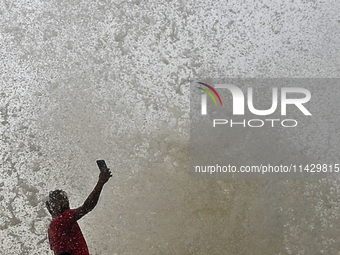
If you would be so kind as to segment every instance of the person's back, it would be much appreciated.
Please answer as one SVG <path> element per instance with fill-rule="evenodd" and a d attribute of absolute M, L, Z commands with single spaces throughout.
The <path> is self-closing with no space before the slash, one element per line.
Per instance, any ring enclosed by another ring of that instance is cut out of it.
<path fill-rule="evenodd" d="M 49 228 L 48 233 L 50 245 L 51 249 L 57 253 L 64 251 L 72 252 L 75 255 L 89 255 L 88 247 L 78 224 L 75 218 L 75 210 L 69 209 L 56 217 L 52 221 Z"/>
<path fill-rule="evenodd" d="M 89 255 L 88 247 L 77 222 L 81 218 L 93 209 L 97 204 L 102 189 L 105 183 L 112 177 L 111 173 L 108 168 L 107 171 L 101 171 L 97 184 L 82 206 L 76 209 L 70 209 L 68 199 L 66 193 L 61 190 L 57 190 L 50 192 L 49 199 L 46 203 L 47 208 L 53 218 L 48 229 L 48 236 L 51 250 L 53 250 L 55 254 L 66 252 L 73 253 L 73 255 Z"/>

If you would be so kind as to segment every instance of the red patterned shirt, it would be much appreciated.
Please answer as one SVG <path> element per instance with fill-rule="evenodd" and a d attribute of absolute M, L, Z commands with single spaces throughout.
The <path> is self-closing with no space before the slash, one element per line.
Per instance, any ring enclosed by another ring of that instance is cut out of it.
<path fill-rule="evenodd" d="M 75 219 L 74 215 L 76 211 L 70 209 L 55 217 L 50 224 L 48 231 L 48 235 L 51 249 L 58 254 L 63 251 L 72 253 L 75 255 L 90 255 L 88 249 L 86 242 L 83 236 L 79 226 Z"/>

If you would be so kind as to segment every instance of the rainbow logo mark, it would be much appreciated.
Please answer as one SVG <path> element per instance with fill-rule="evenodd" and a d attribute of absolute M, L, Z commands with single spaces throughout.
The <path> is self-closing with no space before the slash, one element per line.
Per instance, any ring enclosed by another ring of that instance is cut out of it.
<path fill-rule="evenodd" d="M 197 83 L 205 86 L 213 91 L 218 98 L 220 102 L 220 103 L 222 107 L 222 102 L 219 95 L 215 89 L 211 86 L 207 84 L 201 82 L 197 82 Z M 217 105 L 216 101 L 214 97 L 211 93 L 211 92 L 206 89 L 200 88 L 202 87 L 197 87 L 197 88 L 202 90 L 206 92 L 206 93 L 210 95 L 210 96 L 213 100 L 215 104 L 216 105 Z"/>

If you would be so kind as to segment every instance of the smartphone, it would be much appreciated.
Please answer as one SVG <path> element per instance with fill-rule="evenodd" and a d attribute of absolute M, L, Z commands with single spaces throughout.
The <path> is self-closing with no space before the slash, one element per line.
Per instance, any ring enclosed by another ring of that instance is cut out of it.
<path fill-rule="evenodd" d="M 98 166 L 101 172 L 102 171 L 108 171 L 108 168 L 104 160 L 98 160 L 96 161 Z"/>

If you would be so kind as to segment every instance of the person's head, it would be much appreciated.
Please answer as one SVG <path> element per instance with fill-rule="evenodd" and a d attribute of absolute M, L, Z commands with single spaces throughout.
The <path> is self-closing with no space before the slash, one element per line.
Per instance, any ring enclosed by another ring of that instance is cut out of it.
<path fill-rule="evenodd" d="M 50 191 L 48 201 L 46 201 L 46 206 L 51 215 L 54 217 L 60 214 L 69 209 L 70 209 L 69 205 L 69 201 L 66 192 L 61 190 Z"/>

